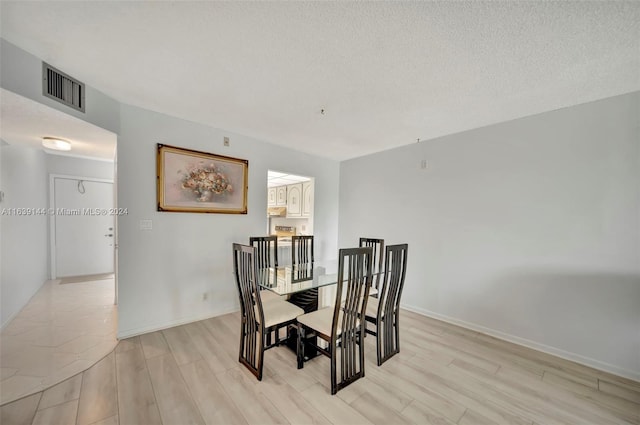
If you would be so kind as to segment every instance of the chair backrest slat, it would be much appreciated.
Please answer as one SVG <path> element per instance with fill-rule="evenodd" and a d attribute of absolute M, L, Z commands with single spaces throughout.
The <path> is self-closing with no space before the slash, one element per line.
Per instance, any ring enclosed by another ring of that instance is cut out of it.
<path fill-rule="evenodd" d="M 309 264 L 314 262 L 314 237 L 311 235 L 292 236 L 292 244 L 291 248 L 292 260 L 292 266 L 300 264 Z"/>
<path fill-rule="evenodd" d="M 398 312 L 403 286 L 405 281 L 408 244 L 400 244 L 396 245 L 390 245 L 386 247 L 385 277 L 379 299 L 378 312 L 378 317 L 391 317 Z"/>
<path fill-rule="evenodd" d="M 372 287 L 379 289 L 380 283 L 382 279 L 380 273 L 383 269 L 384 259 L 384 239 L 368 238 L 359 238 L 359 247 L 372 247 L 372 271 L 375 275 L 372 283 Z"/>
<path fill-rule="evenodd" d="M 336 302 L 334 312 L 334 328 L 332 332 L 333 336 L 337 336 L 337 329 L 336 325 L 339 326 L 341 331 L 353 330 L 363 315 L 366 308 L 366 299 L 363 297 L 368 296 L 371 285 L 372 272 L 371 269 L 371 263 L 372 249 L 367 247 L 343 249 L 339 250 L 339 259 L 337 283 L 337 291 Z M 338 323 L 340 312 L 342 312 L 342 321 Z"/>
<path fill-rule="evenodd" d="M 277 236 L 263 236 L 259 237 L 250 237 L 249 241 L 249 245 L 256 247 L 257 251 L 256 258 L 256 264 L 258 268 L 278 267 L 278 253 Z"/>
<path fill-rule="evenodd" d="M 267 269 L 274 267 L 278 267 L 278 251 L 277 236 L 261 236 L 259 237 L 250 237 L 249 242 L 250 245 L 256 248 L 256 252 L 255 261 L 258 275 L 256 277 L 259 283 L 264 284 L 271 284 L 274 283 L 269 281 L 271 277 L 275 278 L 275 274 L 269 273 Z"/>

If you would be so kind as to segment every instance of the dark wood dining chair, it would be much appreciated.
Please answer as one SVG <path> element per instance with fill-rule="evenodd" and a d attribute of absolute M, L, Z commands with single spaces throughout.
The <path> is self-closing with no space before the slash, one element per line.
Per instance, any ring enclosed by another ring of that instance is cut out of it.
<path fill-rule="evenodd" d="M 301 235 L 297 236 L 292 236 L 291 246 L 292 262 L 292 266 L 299 264 L 309 264 L 314 262 L 314 237 L 311 235 Z"/>
<path fill-rule="evenodd" d="M 364 336 L 365 322 L 364 318 L 371 282 L 371 263 L 372 249 L 367 247 L 344 249 L 339 250 L 339 261 L 337 281 L 337 292 L 335 305 L 302 315 L 297 318 L 298 326 L 297 354 L 298 368 L 302 368 L 304 364 L 305 352 L 305 344 L 312 344 L 309 336 L 314 335 L 328 343 L 327 347 L 322 347 L 314 344 L 312 348 L 329 357 L 331 361 L 331 395 L 336 394 L 338 390 L 343 388 L 364 376 Z"/>
<path fill-rule="evenodd" d="M 258 379 L 262 380 L 264 351 L 285 342 L 279 339 L 279 330 L 296 322 L 296 317 L 304 313 L 302 309 L 286 301 L 273 301 L 262 304 L 259 287 L 256 280 L 257 273 L 256 260 L 256 248 L 251 246 L 233 243 L 233 259 L 235 279 L 238 287 L 241 310 L 241 325 L 239 355 L 239 362 L 246 366 Z M 269 336 L 272 332 L 276 333 L 275 342 L 271 345 Z"/>
<path fill-rule="evenodd" d="M 249 245 L 256 247 L 257 252 L 256 255 L 256 265 L 259 270 L 272 267 L 277 268 L 278 266 L 278 251 L 277 236 L 258 236 L 249 238 Z M 263 289 L 261 292 L 261 297 L 263 302 L 274 300 L 281 300 L 285 299 L 270 290 Z"/>
<path fill-rule="evenodd" d="M 368 238 L 359 238 L 359 247 L 371 247 L 373 252 L 372 257 L 372 271 L 374 274 L 370 295 L 375 296 L 379 293 L 379 286 L 381 278 L 381 273 L 384 262 L 384 239 Z"/>
<path fill-rule="evenodd" d="M 386 259 L 383 283 L 378 298 L 370 298 L 366 311 L 366 321 L 374 325 L 376 330 L 372 330 L 365 326 L 365 332 L 376 336 L 377 364 L 379 366 L 400 351 L 399 342 L 399 306 L 405 279 L 408 245 L 404 244 L 386 246 Z"/>
<path fill-rule="evenodd" d="M 292 273 L 297 273 L 300 277 L 300 272 L 306 270 L 313 271 L 314 255 L 314 237 L 311 235 L 301 235 L 299 236 L 292 236 L 291 247 L 291 259 Z M 290 296 L 290 302 L 291 302 L 303 308 L 307 312 L 315 311 L 318 307 L 318 288 L 299 292 Z"/>

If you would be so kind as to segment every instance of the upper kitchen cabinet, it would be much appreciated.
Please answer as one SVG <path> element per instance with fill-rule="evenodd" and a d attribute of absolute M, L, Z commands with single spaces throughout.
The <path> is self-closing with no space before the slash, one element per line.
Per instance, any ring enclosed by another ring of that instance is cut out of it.
<path fill-rule="evenodd" d="M 273 188 L 268 188 L 268 207 L 277 206 L 276 201 L 276 187 L 271 187 Z"/>
<path fill-rule="evenodd" d="M 286 186 L 279 186 L 275 188 L 276 192 L 276 201 L 275 206 L 288 206 L 288 199 L 287 192 L 288 187 Z"/>
<path fill-rule="evenodd" d="M 302 182 L 302 212 L 301 217 L 311 217 L 313 212 L 313 185 L 312 181 Z"/>
<path fill-rule="evenodd" d="M 286 196 L 287 200 L 286 204 L 287 208 L 287 217 L 302 217 L 302 190 L 303 186 L 302 183 L 299 183 L 286 186 Z M 276 188 L 280 190 L 280 187 Z"/>

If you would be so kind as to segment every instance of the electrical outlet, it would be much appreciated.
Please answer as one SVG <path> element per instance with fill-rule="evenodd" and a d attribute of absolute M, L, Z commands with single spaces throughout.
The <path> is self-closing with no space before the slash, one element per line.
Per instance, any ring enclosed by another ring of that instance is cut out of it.
<path fill-rule="evenodd" d="M 230 146 L 230 141 L 229 137 L 227 137 L 225 136 L 223 140 L 224 140 L 224 146 Z"/>
<path fill-rule="evenodd" d="M 427 167 L 427 163 L 426 159 L 422 159 L 420 165 L 421 169 L 426 169 Z"/>

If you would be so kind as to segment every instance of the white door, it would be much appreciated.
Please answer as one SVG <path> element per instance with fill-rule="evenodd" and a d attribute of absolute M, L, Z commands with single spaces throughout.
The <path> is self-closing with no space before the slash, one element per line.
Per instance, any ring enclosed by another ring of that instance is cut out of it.
<path fill-rule="evenodd" d="M 114 272 L 114 240 L 115 230 L 113 210 L 114 201 L 113 188 L 113 183 L 85 180 L 80 180 L 56 177 L 54 183 L 54 201 L 55 214 L 54 224 L 56 277 L 87 275 Z"/>

